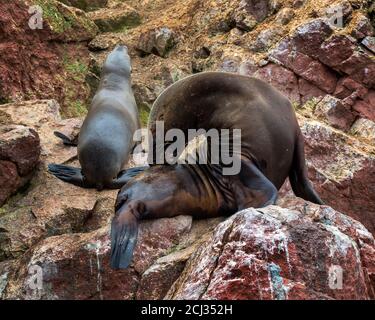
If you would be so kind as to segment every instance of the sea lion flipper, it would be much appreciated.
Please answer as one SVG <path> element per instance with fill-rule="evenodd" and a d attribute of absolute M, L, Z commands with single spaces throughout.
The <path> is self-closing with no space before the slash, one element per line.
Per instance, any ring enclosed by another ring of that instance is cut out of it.
<path fill-rule="evenodd" d="M 71 146 L 77 146 L 78 144 L 77 138 L 71 139 L 62 133 L 57 131 L 54 131 L 54 135 L 62 140 L 64 145 Z"/>
<path fill-rule="evenodd" d="M 241 210 L 250 207 L 263 207 L 277 203 L 276 202 L 278 193 L 276 188 L 270 180 L 259 170 L 257 166 L 250 161 L 241 161 L 241 170 L 239 174 L 239 178 L 242 183 L 246 188 L 246 192 L 237 195 L 237 201 L 238 209 Z"/>
<path fill-rule="evenodd" d="M 138 222 L 136 217 L 130 212 L 126 212 L 119 217 L 115 217 L 112 222 L 111 233 L 111 267 L 114 269 L 126 269 L 130 264 L 133 256 L 133 252 L 137 241 L 138 231 Z"/>
<path fill-rule="evenodd" d="M 118 189 L 125 185 L 127 183 L 133 178 L 145 170 L 149 168 L 148 166 L 143 166 L 145 167 L 135 167 L 120 171 L 116 179 L 114 179 L 112 183 L 109 187 L 109 188 Z"/>
<path fill-rule="evenodd" d="M 80 187 L 87 188 L 92 187 L 88 185 L 87 184 L 83 176 L 80 168 L 77 168 L 64 165 L 53 164 L 49 164 L 48 167 L 48 171 L 55 176 L 61 180 L 72 184 Z"/>

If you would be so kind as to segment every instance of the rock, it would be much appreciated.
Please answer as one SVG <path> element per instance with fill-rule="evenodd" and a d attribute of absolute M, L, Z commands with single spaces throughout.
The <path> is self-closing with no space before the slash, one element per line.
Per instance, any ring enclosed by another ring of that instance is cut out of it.
<path fill-rule="evenodd" d="M 3 205 L 6 200 L 19 189 L 29 182 L 35 169 L 38 165 L 40 153 L 40 142 L 38 134 L 34 130 L 24 126 L 8 125 L 4 125 L 0 127 L 0 182 L 1 186 L 0 195 L 0 206 Z"/>
<path fill-rule="evenodd" d="M 146 32 L 142 33 L 138 41 L 136 48 L 138 50 L 143 54 L 150 54 L 152 53 L 161 57 L 165 57 L 170 50 L 175 46 L 177 42 L 177 38 L 175 33 L 167 27 L 165 27 L 158 29 L 150 30 Z"/>
<path fill-rule="evenodd" d="M 367 36 L 371 36 L 374 34 L 374 30 L 369 19 L 365 16 L 362 14 L 358 14 L 353 20 L 351 28 L 351 35 L 357 39 L 360 40 L 366 37 Z"/>
<path fill-rule="evenodd" d="M 78 165 L 73 161 L 76 157 L 76 148 L 68 148 L 62 144 L 60 139 L 56 138 L 52 133 L 57 130 L 71 137 L 76 135 L 82 120 L 78 119 L 61 120 L 59 112 L 59 105 L 54 101 L 30 101 L 25 103 L 2 105 L 0 109 L 12 119 L 12 123 L 18 124 L 22 123 L 36 131 L 39 135 L 41 148 L 41 163 L 30 182 L 27 192 L 19 199 L 11 198 L 3 208 L 0 217 L 0 261 L 18 257 L 34 244 L 48 235 L 59 234 L 65 230 L 77 232 L 89 228 L 100 209 L 100 201 L 110 201 L 113 205 L 116 192 L 112 191 L 97 192 L 93 190 L 79 188 L 62 182 L 48 173 L 46 167 L 48 163 L 64 163 Z"/>
<path fill-rule="evenodd" d="M 297 9 L 303 7 L 306 1 L 307 0 L 294 0 L 292 6 Z"/>
<path fill-rule="evenodd" d="M 355 81 L 349 77 L 343 77 L 338 81 L 337 86 L 334 93 L 334 96 L 340 99 L 346 99 L 346 101 L 348 101 L 348 97 L 353 100 L 353 103 L 357 98 L 364 99 L 368 93 L 368 89 L 366 88 L 361 84 Z M 352 102 L 351 105 L 353 104 Z"/>
<path fill-rule="evenodd" d="M 40 3 L 42 9 L 45 14 L 44 15 L 48 27 L 52 32 L 48 40 L 52 40 L 66 42 L 78 42 L 89 41 L 95 37 L 98 31 L 97 27 L 95 25 L 83 11 L 79 9 L 67 6 L 60 2 L 55 0 L 41 0 Z"/>
<path fill-rule="evenodd" d="M 299 92 L 301 96 L 301 103 L 304 104 L 309 101 L 315 98 L 319 100 L 321 100 L 326 94 L 326 93 L 308 81 L 302 78 L 298 79 L 298 84 Z"/>
<path fill-rule="evenodd" d="M 374 90 L 370 90 L 367 94 L 363 99 L 364 100 L 357 100 L 355 104 L 353 106 L 353 110 L 357 111 L 361 116 L 373 121 L 375 121 L 375 92 Z"/>
<path fill-rule="evenodd" d="M 270 52 L 270 59 L 285 66 L 303 78 L 327 93 L 333 93 L 336 87 L 337 77 L 330 69 L 318 61 L 294 49 L 290 39 L 287 39 L 280 42 L 279 46 Z"/>
<path fill-rule="evenodd" d="M 345 35 L 334 35 L 322 43 L 320 50 L 321 54 L 319 60 L 323 63 L 333 68 L 340 70 L 340 67 L 344 61 L 351 57 L 357 49 L 357 45 L 355 39 L 352 38 Z"/>
<path fill-rule="evenodd" d="M 320 55 L 319 49 L 324 40 L 328 38 L 333 32 L 333 31 L 329 24 L 323 19 L 318 18 L 303 24 L 296 28 L 290 39 L 291 45 L 293 49 L 299 52 L 314 58 L 318 58 Z"/>
<path fill-rule="evenodd" d="M 335 128 L 345 131 L 349 130 L 355 119 L 355 114 L 352 113 L 349 107 L 345 105 L 342 101 L 330 95 L 326 95 L 317 105 L 314 112 L 315 115 L 320 118 L 323 119 Z"/>
<path fill-rule="evenodd" d="M 337 210 L 344 213 L 361 222 L 371 232 L 375 235 L 375 216 L 371 213 L 375 212 L 375 204 L 374 200 L 375 188 L 375 149 L 367 144 L 359 141 L 317 121 L 298 116 L 300 127 L 305 139 L 305 149 L 307 162 L 309 169 L 309 177 L 318 193 L 326 204 Z"/>
<path fill-rule="evenodd" d="M 27 22 L 31 16 L 28 12 L 29 6 L 23 1 L 2 2 L 0 16 L 0 104 L 7 103 L 14 101 L 55 98 L 61 103 L 63 113 L 67 114 L 68 109 L 72 109 L 70 113 L 76 115 L 78 111 L 73 108 L 78 101 L 84 104 L 88 96 L 88 89 L 84 81 L 85 64 L 88 57 L 88 50 L 84 42 L 93 39 L 98 29 L 85 15 L 81 10 L 68 7 L 56 1 L 38 0 L 45 14 L 42 29 L 31 30 Z"/>
<path fill-rule="evenodd" d="M 189 248 L 205 234 L 214 228 L 223 219 L 214 219 L 208 220 L 203 223 L 198 221 L 193 224 L 191 216 L 179 216 L 174 218 L 144 221 L 140 223 L 138 240 L 131 267 L 125 270 L 112 270 L 109 265 L 110 249 L 109 226 L 104 227 L 89 233 L 67 234 L 48 238 L 38 244 L 22 259 L 22 263 L 8 276 L 8 283 L 5 293 L 5 299 L 77 299 L 81 300 L 94 299 L 127 299 L 144 298 L 151 299 L 162 298 L 172 285 L 173 279 L 177 277 L 192 252 Z M 28 271 L 31 266 L 39 266 L 43 274 L 43 290 L 32 291 L 28 284 L 29 275 Z M 197 224 L 204 228 L 197 228 Z"/>
<path fill-rule="evenodd" d="M 121 31 L 131 28 L 140 24 L 141 22 L 141 17 L 139 13 L 135 9 L 124 3 L 118 3 L 118 4 L 109 8 L 105 8 L 90 12 L 88 16 L 92 19 L 102 32 Z"/>
<path fill-rule="evenodd" d="M 276 16 L 276 23 L 277 23 L 281 25 L 286 25 L 295 17 L 295 13 L 293 9 L 289 8 L 284 8 L 280 10 Z"/>
<path fill-rule="evenodd" d="M 179 279 L 174 284 L 166 296 L 167 299 L 212 299 L 216 300 L 239 299 L 275 300 L 312 299 L 370 299 L 374 297 L 374 282 L 375 266 L 373 262 L 375 255 L 375 244 L 373 236 L 358 222 L 328 207 L 320 207 L 300 200 L 288 210 L 273 206 L 256 210 L 251 208 L 235 214 L 216 228 L 214 234 L 193 254 Z"/>
<path fill-rule="evenodd" d="M 250 49 L 255 52 L 259 52 L 267 50 L 278 41 L 281 36 L 283 32 L 279 29 L 281 28 L 274 27 L 272 28 L 266 29 L 260 32 L 254 43 L 250 44 Z"/>
<path fill-rule="evenodd" d="M 375 37 L 371 37 L 367 36 L 367 37 L 363 39 L 362 44 L 363 45 L 368 49 L 374 53 L 375 53 Z"/>
<path fill-rule="evenodd" d="M 300 104 L 300 97 L 298 87 L 298 83 L 297 78 L 294 73 L 287 69 L 281 66 L 271 63 L 255 72 L 253 76 L 261 79 L 269 83 L 277 88 L 281 92 L 286 96 L 293 102 Z"/>
<path fill-rule="evenodd" d="M 80 9 L 86 11 L 93 11 L 102 8 L 106 7 L 108 4 L 109 0 L 58 0 L 69 6 L 72 6 Z"/>
<path fill-rule="evenodd" d="M 355 122 L 351 128 L 350 133 L 362 139 L 375 146 L 375 122 L 372 121 L 367 119 L 362 118 L 358 118 Z"/>

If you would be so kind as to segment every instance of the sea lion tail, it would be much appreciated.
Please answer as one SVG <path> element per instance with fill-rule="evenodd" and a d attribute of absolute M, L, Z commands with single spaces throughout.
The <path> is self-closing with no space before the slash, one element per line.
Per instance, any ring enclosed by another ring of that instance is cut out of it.
<path fill-rule="evenodd" d="M 291 169 L 289 173 L 289 179 L 294 193 L 297 197 L 301 197 L 305 200 L 318 204 L 324 204 L 324 203 L 314 189 L 309 179 L 308 180 L 307 170 L 305 162 L 304 147 L 304 142 L 302 134 L 299 134 L 294 152 L 293 161 Z"/>
<path fill-rule="evenodd" d="M 121 215 L 121 219 L 115 217 L 112 222 L 111 233 L 111 258 L 110 262 L 113 269 L 126 269 L 130 264 L 133 256 L 133 252 L 137 241 L 138 231 L 138 221 L 136 217 L 130 212 L 126 212 L 125 214 Z"/>

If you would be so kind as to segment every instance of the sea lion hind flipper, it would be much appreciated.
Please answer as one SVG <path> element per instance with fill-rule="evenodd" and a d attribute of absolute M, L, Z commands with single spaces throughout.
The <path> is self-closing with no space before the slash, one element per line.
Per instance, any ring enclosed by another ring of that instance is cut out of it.
<path fill-rule="evenodd" d="M 292 189 L 295 195 L 304 199 L 305 200 L 318 204 L 323 205 L 324 203 L 320 198 L 314 189 L 308 177 L 307 170 L 305 162 L 304 149 L 304 141 L 301 133 L 297 140 L 296 147 L 294 152 L 293 163 L 291 169 L 289 173 L 289 178 Z"/>
<path fill-rule="evenodd" d="M 125 213 L 121 219 L 114 218 L 112 222 L 111 233 L 111 268 L 116 269 L 124 269 L 128 268 L 131 262 L 133 256 L 133 252 L 137 241 L 138 231 L 138 222 L 136 217 L 132 213 L 128 212 L 129 213 Z"/>
<path fill-rule="evenodd" d="M 83 176 L 80 168 L 77 168 L 64 165 L 53 164 L 49 164 L 48 167 L 48 171 L 56 177 L 61 180 L 68 183 L 84 188 L 89 188 L 93 186 L 88 185 Z"/>
<path fill-rule="evenodd" d="M 67 136 L 60 132 L 56 131 L 54 131 L 54 135 L 62 140 L 64 145 L 71 146 L 77 146 L 78 144 L 77 138 L 71 139 Z"/>
<path fill-rule="evenodd" d="M 277 199 L 278 193 L 277 189 L 271 181 L 259 170 L 257 166 L 250 161 L 246 161 L 242 160 L 241 166 L 241 170 L 239 176 L 241 183 L 246 187 L 244 192 L 239 193 L 236 197 L 238 209 L 239 210 L 245 209 L 251 206 L 259 208 L 264 207 L 275 204 Z"/>
<path fill-rule="evenodd" d="M 133 178 L 145 170 L 149 168 L 148 166 L 143 166 L 145 167 L 135 167 L 120 171 L 116 179 L 114 179 L 112 183 L 109 187 L 114 189 L 118 189 L 125 185 L 126 184 Z"/>

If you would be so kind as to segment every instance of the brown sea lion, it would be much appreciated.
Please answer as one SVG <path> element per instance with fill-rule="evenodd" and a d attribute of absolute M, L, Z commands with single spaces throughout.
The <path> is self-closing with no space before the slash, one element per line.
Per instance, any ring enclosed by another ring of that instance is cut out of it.
<path fill-rule="evenodd" d="M 126 171 L 121 171 L 128 160 L 134 146 L 133 135 L 140 125 L 138 111 L 131 87 L 131 65 L 126 46 L 117 46 L 108 56 L 103 66 L 99 88 L 93 99 L 88 113 L 81 128 L 78 139 L 78 158 L 82 169 L 63 165 L 52 164 L 48 166 L 49 171 L 61 180 L 84 188 L 111 189 L 119 188 L 125 183 L 122 179 Z M 55 135 L 62 139 L 65 145 L 77 145 L 77 142 L 56 131 Z M 127 174 L 135 173 L 139 169 L 130 169 Z"/>
<path fill-rule="evenodd" d="M 268 206 L 275 203 L 278 191 L 288 176 L 295 194 L 309 201 L 319 204 L 323 203 L 314 190 L 307 176 L 304 153 L 304 141 L 292 106 L 288 99 L 270 85 L 257 79 L 234 74 L 215 72 L 207 72 L 188 77 L 177 82 L 165 90 L 154 103 L 149 120 L 149 128 L 155 137 L 156 121 L 164 121 L 165 132 L 173 128 L 179 128 L 187 135 L 187 129 L 241 129 L 240 173 L 233 175 L 222 175 L 222 164 L 199 164 L 153 165 L 124 185 L 118 194 L 111 232 L 112 241 L 111 264 L 114 269 L 125 268 L 130 264 L 137 237 L 138 220 L 167 217 L 179 215 L 191 215 L 195 218 L 206 218 L 224 215 L 230 215 L 244 208 Z M 154 137 L 154 150 L 159 148 Z"/>

